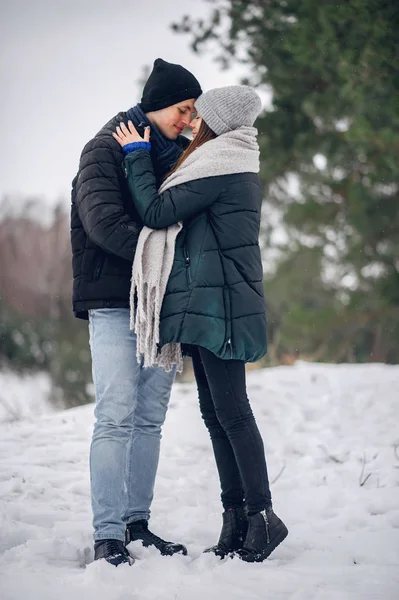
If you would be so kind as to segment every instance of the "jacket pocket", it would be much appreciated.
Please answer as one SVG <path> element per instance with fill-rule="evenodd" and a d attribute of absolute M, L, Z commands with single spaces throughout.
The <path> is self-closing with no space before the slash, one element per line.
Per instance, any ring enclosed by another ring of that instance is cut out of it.
<path fill-rule="evenodd" d="M 185 265 L 187 282 L 188 286 L 191 286 L 192 281 L 191 270 L 190 258 L 188 250 L 186 244 L 183 249 L 184 259 L 184 263 Z"/>
<path fill-rule="evenodd" d="M 105 256 L 101 256 L 97 258 L 96 264 L 93 272 L 93 276 L 92 278 L 93 280 L 97 280 L 100 278 L 103 268 L 105 260 Z"/>

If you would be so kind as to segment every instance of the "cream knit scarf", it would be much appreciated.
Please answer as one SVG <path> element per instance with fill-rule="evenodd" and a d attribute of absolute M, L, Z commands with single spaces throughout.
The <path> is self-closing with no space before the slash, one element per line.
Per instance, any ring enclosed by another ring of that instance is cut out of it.
<path fill-rule="evenodd" d="M 132 272 L 132 283 L 130 293 L 130 327 L 137 334 L 137 360 L 145 367 L 160 366 L 169 372 L 175 365 L 178 372 L 182 372 L 183 364 L 180 344 L 174 343 L 166 344 L 159 350 L 159 328 L 161 308 L 169 277 L 173 264 L 176 238 L 183 227 L 182 223 L 176 223 L 163 230 L 155 230 L 145 227 L 141 231 L 136 249 Z M 252 127 L 243 127 L 223 134 L 199 147 L 187 158 L 181 166 L 164 181 L 159 190 L 159 194 L 173 187 L 186 182 L 207 177 L 239 173 L 259 172 L 259 150 L 256 138 L 257 130 Z M 137 308 L 135 302 L 135 294 L 137 290 Z"/>

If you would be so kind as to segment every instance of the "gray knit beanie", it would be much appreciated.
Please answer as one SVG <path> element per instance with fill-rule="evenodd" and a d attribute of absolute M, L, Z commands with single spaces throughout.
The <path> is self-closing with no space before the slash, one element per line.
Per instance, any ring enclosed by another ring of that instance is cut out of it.
<path fill-rule="evenodd" d="M 198 97 L 194 104 L 196 110 L 210 128 L 211 128 L 217 136 L 243 126 L 253 126 L 254 123 L 262 108 L 261 99 L 254 89 L 248 86 L 239 85 L 211 89 Z"/>

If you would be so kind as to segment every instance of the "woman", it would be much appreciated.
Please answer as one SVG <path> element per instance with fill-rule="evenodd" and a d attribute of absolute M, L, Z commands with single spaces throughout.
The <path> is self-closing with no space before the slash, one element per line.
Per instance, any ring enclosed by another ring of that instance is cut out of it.
<path fill-rule="evenodd" d="M 243 561 L 262 562 L 288 534 L 287 528 L 273 511 L 263 444 L 246 394 L 245 363 L 258 360 L 266 353 L 266 320 L 262 281 L 262 266 L 259 245 L 259 234 L 262 193 L 258 177 L 259 167 L 259 149 L 253 124 L 261 109 L 260 97 L 249 86 L 230 86 L 205 92 L 195 102 L 197 116 L 192 122 L 193 140 L 163 184 L 158 193 L 150 156 L 149 129 L 141 139 L 132 123 L 121 124 L 114 136 L 127 154 L 124 165 L 130 191 L 144 225 L 155 230 L 167 230 L 179 223 L 184 226 L 177 236 L 172 268 L 163 299 L 159 331 L 159 347 L 164 348 L 171 344 L 189 346 L 198 388 L 201 414 L 210 433 L 222 490 L 221 497 L 224 510 L 222 531 L 218 543 L 208 550 L 222 557 L 236 550 Z"/>

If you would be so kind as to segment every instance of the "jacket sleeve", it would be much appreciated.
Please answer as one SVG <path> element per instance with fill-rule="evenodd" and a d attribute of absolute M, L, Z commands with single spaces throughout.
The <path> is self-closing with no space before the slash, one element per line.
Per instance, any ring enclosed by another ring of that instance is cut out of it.
<path fill-rule="evenodd" d="M 145 225 L 154 229 L 162 229 L 180 221 L 184 221 L 203 211 L 215 201 L 217 196 L 215 189 L 202 179 L 187 182 L 171 188 L 162 193 L 158 194 L 154 172 L 149 152 L 144 150 L 137 150 L 127 155 L 124 161 L 124 166 L 130 192 L 140 217 Z"/>
<path fill-rule="evenodd" d="M 75 200 L 80 218 L 84 229 L 91 241 L 105 251 L 130 261 L 133 259 L 142 224 L 134 221 L 125 211 L 120 186 L 120 178 L 117 174 L 122 165 L 118 165 L 109 143 L 105 139 L 95 138 L 84 147 L 80 161 L 79 171 L 75 186 Z"/>

